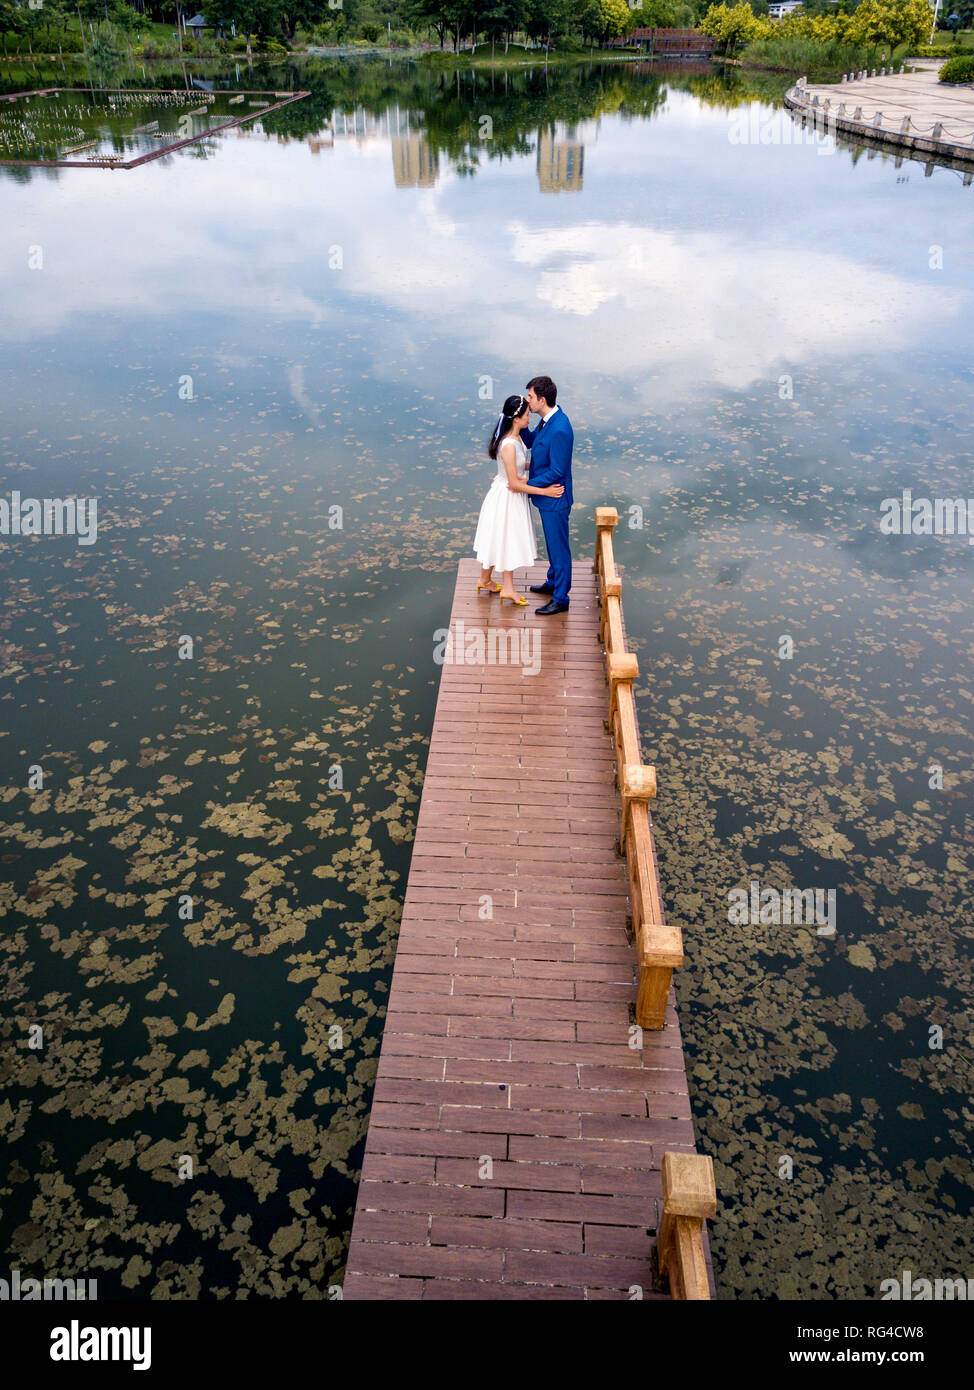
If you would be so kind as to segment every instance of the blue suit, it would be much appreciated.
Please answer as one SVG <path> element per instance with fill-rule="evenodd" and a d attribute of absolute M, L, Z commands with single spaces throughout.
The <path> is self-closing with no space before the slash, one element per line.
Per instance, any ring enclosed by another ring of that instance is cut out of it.
<path fill-rule="evenodd" d="M 544 487 L 559 483 L 566 489 L 560 498 L 532 496 L 530 500 L 539 509 L 549 560 L 547 583 L 553 587 L 552 601 L 568 604 L 572 578 L 572 563 L 569 532 L 570 511 L 573 504 L 572 475 L 573 429 L 563 410 L 559 408 L 534 430 L 521 430 L 521 440 L 532 450 L 529 481 L 532 486 Z"/>

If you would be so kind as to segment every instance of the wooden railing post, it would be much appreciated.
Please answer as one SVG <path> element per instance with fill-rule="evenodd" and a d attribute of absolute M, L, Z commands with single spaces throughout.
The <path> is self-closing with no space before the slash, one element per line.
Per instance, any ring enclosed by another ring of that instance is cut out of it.
<path fill-rule="evenodd" d="M 601 613 L 598 640 L 607 651 L 611 651 L 613 630 L 617 627 L 621 632 L 621 621 L 617 624 L 611 620 L 616 615 L 610 611 L 610 605 L 614 606 L 616 610 L 621 613 L 621 580 L 617 577 L 613 579 L 602 580 L 601 589 Z"/>
<path fill-rule="evenodd" d="M 633 802 L 645 804 L 657 794 L 656 772 L 653 767 L 642 764 L 631 764 L 623 766 L 620 786 L 623 802 L 619 846 L 620 852 L 624 854 L 631 822 L 631 807 Z"/>
<path fill-rule="evenodd" d="M 622 618 L 621 595 L 621 582 L 617 577 L 603 582 L 602 615 L 601 619 L 599 640 L 608 654 L 622 655 L 625 651 Z"/>
<path fill-rule="evenodd" d="M 593 566 L 598 578 L 599 598 L 602 608 L 598 640 L 607 653 L 623 654 L 625 650 L 622 622 L 621 597 L 621 583 L 616 569 L 613 551 L 613 531 L 618 522 L 618 513 L 616 509 L 599 507 L 595 511 L 597 529 L 595 561 Z"/>
<path fill-rule="evenodd" d="M 610 732 L 614 731 L 615 719 L 618 707 L 618 691 L 620 685 L 627 685 L 631 688 L 632 683 L 638 676 L 638 660 L 635 654 L 627 653 L 614 654 L 607 654 L 607 667 L 606 678 L 610 688 L 610 700 L 607 726 Z"/>
<path fill-rule="evenodd" d="M 601 575 L 602 571 L 601 567 L 603 547 L 603 535 L 607 535 L 610 545 L 614 528 L 618 523 L 618 510 L 613 507 L 596 507 L 595 512 L 595 519 L 597 531 L 594 563 L 592 569 Z"/>
<path fill-rule="evenodd" d="M 684 960 L 681 929 L 677 926 L 652 920 L 643 922 L 636 934 L 639 974 L 636 1009 L 636 1022 L 641 1027 L 655 1032 L 664 1028 L 668 998 L 672 982 L 673 969 L 682 967 Z"/>
<path fill-rule="evenodd" d="M 616 784 L 621 789 L 623 767 L 641 762 L 633 682 L 638 673 L 637 659 L 633 654 L 624 653 L 618 656 L 610 654 L 607 658 L 608 677 L 610 685 L 610 709 L 607 727 L 613 738 L 616 756 Z"/>
<path fill-rule="evenodd" d="M 674 1299 L 709 1300 L 710 1291 L 703 1246 L 703 1222 L 716 1216 L 716 1192 L 712 1159 L 708 1155 L 665 1152 L 662 1161 L 663 1211 L 658 1234 L 657 1254 L 660 1273 L 669 1276 L 671 1295 Z"/>

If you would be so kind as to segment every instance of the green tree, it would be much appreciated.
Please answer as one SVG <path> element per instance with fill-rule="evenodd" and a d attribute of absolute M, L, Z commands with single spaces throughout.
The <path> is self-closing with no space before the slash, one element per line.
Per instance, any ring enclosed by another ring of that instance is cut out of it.
<path fill-rule="evenodd" d="M 445 38 L 450 26 L 450 16 L 444 0 L 405 0 L 402 13 L 405 20 L 412 28 L 420 30 L 431 29 L 436 32 L 441 50 L 444 46 Z"/>
<path fill-rule="evenodd" d="M 767 22 L 758 19 L 748 4 L 742 1 L 732 6 L 722 3 L 718 6 L 712 4 L 698 26 L 701 32 L 715 38 L 724 53 L 732 54 L 738 46 L 760 36 Z"/>
<path fill-rule="evenodd" d="M 122 0 L 77 0 L 75 10 L 85 22 L 94 25 L 100 22 L 107 22 L 119 29 L 126 31 L 134 31 L 139 24 L 140 18 L 133 8 Z"/>
<path fill-rule="evenodd" d="M 0 0 L 0 34 L 2 41 L 4 55 L 8 56 L 7 41 L 8 36 L 15 38 L 19 41 L 25 31 L 25 18 L 26 10 L 9 0 Z"/>
<path fill-rule="evenodd" d="M 566 34 L 570 27 L 575 11 L 574 0 L 529 0 L 524 22 L 525 31 L 534 39 L 549 43 L 554 36 Z"/>
<path fill-rule="evenodd" d="M 580 26 L 584 35 L 604 43 L 607 39 L 621 37 L 637 24 L 645 22 L 638 17 L 639 11 L 630 10 L 627 0 L 591 0 L 580 12 L 576 11 L 576 20 L 580 22 Z"/>
<path fill-rule="evenodd" d="M 863 0 L 850 19 L 844 35 L 845 42 L 856 44 L 877 43 L 888 44 L 891 50 L 903 42 L 914 46 L 928 41 L 933 22 L 933 13 L 926 0 Z"/>
<path fill-rule="evenodd" d="M 57 42 L 59 50 L 70 20 L 74 18 L 76 12 L 69 0 L 45 0 L 44 7 L 45 27 L 52 43 Z"/>
<path fill-rule="evenodd" d="M 185 0 L 162 0 L 160 7 L 161 12 L 164 16 L 173 13 L 179 47 L 181 52 L 183 45 L 183 28 L 186 11 L 186 5 Z"/>
<path fill-rule="evenodd" d="M 27 39 L 28 51 L 33 55 L 35 42 L 39 44 L 41 27 L 44 21 L 43 8 L 32 9 L 26 5 L 22 5 L 23 17 L 22 31 Z"/>
<path fill-rule="evenodd" d="M 634 27 L 656 27 L 661 28 L 684 27 L 693 27 L 695 19 L 694 9 L 680 0 L 635 0 L 632 10 Z"/>
<path fill-rule="evenodd" d="M 235 29 L 237 35 L 243 35 L 246 40 L 246 52 L 248 61 L 252 61 L 251 35 L 258 32 L 260 0 L 206 0 L 207 7 L 205 12 L 209 21 L 220 25 L 226 35 Z"/>
<path fill-rule="evenodd" d="M 503 36 L 505 44 L 505 52 L 507 52 L 510 37 L 520 26 L 523 18 L 524 8 L 523 0 L 485 0 L 479 15 L 479 27 L 490 39 L 493 47 L 497 40 Z"/>

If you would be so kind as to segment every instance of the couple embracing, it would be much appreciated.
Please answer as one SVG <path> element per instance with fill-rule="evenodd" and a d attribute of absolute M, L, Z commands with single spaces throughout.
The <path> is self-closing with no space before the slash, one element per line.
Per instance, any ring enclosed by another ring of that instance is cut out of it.
<path fill-rule="evenodd" d="M 473 547 L 482 569 L 476 592 L 498 595 L 518 607 L 527 606 L 528 600 L 514 591 L 513 571 L 534 564 L 538 555 L 531 502 L 540 512 L 549 563 L 546 583 L 530 586 L 532 592 L 548 599 L 534 611 L 545 617 L 568 611 L 572 572 L 568 521 L 573 500 L 571 469 L 574 434 L 567 416 L 557 405 L 557 388 L 549 376 L 536 376 L 526 385 L 525 394 L 507 397 L 488 444 L 488 456 L 498 462 L 497 474 L 482 505 Z M 503 575 L 500 585 L 492 581 L 495 569 Z M 530 428 L 531 413 L 540 417 L 535 429 Z M 526 448 L 531 448 L 530 464 Z"/>

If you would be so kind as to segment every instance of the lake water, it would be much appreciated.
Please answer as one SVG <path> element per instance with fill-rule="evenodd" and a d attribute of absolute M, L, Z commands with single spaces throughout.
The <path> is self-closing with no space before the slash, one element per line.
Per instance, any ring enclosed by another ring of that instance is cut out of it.
<path fill-rule="evenodd" d="M 699 1147 L 715 1156 L 721 1209 L 711 1237 L 721 1297 L 877 1298 L 883 1277 L 971 1274 L 970 1064 L 972 565 L 967 535 L 882 535 L 880 504 L 888 497 L 966 498 L 972 488 L 972 188 L 958 171 L 803 138 L 779 103 L 784 81 L 610 65 L 462 75 L 367 60 L 221 72 L 216 91 L 308 89 L 303 101 L 130 170 L 0 167 L 3 497 L 97 497 L 98 539 L 3 537 L 0 710 L 5 1175 L 0 1195 L 3 1259 L 23 1274 L 97 1277 L 100 1297 L 321 1297 L 341 1278 L 437 684 L 433 646 L 493 468 L 483 449 L 501 399 L 539 371 L 554 376 L 575 429 L 575 556 L 591 554 L 593 506 L 617 505 L 627 627 L 639 655 L 643 755 L 658 768 L 657 839 L 666 902 L 688 949 L 678 988 Z M 750 886 L 834 890 L 837 931 L 728 920 L 729 893 Z M 8 71 L 3 91 L 80 83 L 77 71 Z M 127 86 L 185 86 L 183 73 L 134 73 Z M 133 149 L 121 116 L 97 148 Z"/>

